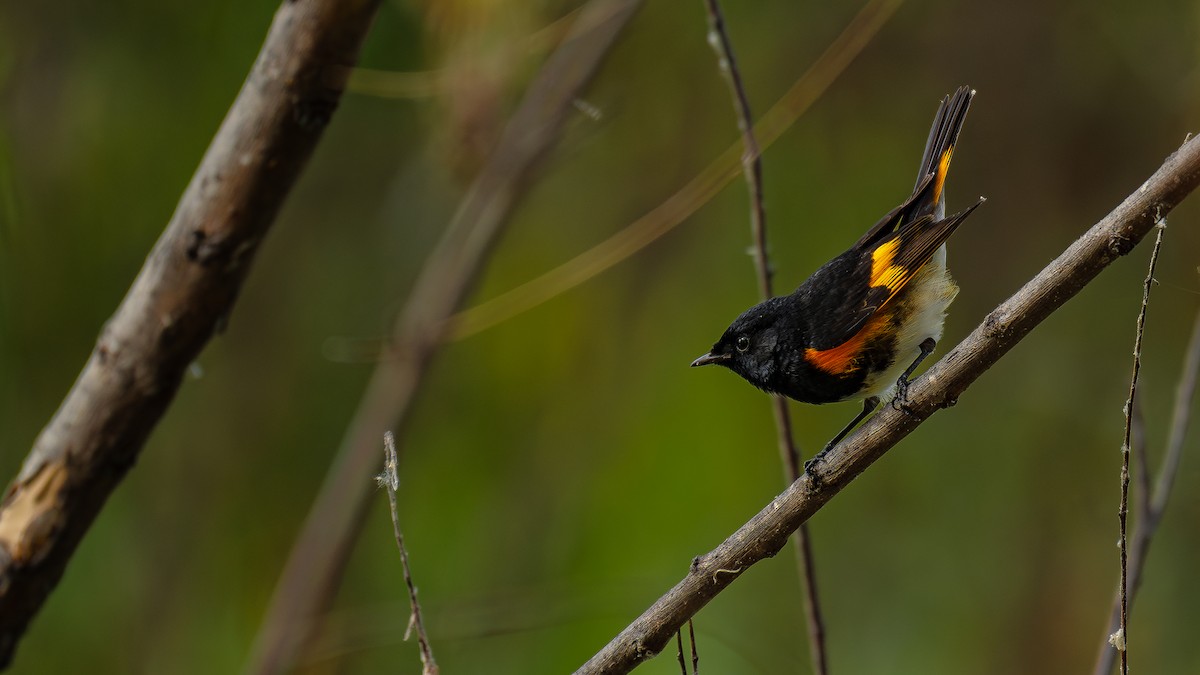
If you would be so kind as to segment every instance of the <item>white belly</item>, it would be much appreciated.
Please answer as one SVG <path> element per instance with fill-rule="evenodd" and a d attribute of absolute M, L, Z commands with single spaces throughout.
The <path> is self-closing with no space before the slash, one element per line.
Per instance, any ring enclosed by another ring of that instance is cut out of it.
<path fill-rule="evenodd" d="M 906 286 L 902 296 L 895 297 L 914 309 L 902 324 L 897 340 L 897 357 L 890 367 L 871 376 L 863 390 L 863 396 L 878 396 L 883 403 L 891 400 L 895 393 L 896 381 L 920 354 L 920 344 L 929 337 L 940 342 L 946 311 L 959 290 L 946 269 L 946 246 L 942 245 L 935 253 L 929 262 Z"/>

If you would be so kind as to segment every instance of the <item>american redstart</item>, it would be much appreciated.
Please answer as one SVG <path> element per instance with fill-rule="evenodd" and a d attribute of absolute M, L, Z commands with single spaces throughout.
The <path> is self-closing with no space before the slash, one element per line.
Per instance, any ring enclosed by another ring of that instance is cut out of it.
<path fill-rule="evenodd" d="M 851 249 L 822 266 L 791 294 L 766 300 L 740 315 L 708 352 L 690 365 L 722 364 L 762 390 L 783 395 L 802 402 L 817 404 L 864 398 L 864 410 L 825 447 L 827 451 L 876 408 L 882 400 L 904 401 L 910 375 L 934 349 L 942 334 L 946 310 L 959 290 L 946 269 L 946 240 L 984 199 L 949 217 L 945 216 L 944 184 L 959 134 L 975 91 L 965 86 L 941 100 L 926 145 L 915 189 L 908 199 L 880 219 Z"/>

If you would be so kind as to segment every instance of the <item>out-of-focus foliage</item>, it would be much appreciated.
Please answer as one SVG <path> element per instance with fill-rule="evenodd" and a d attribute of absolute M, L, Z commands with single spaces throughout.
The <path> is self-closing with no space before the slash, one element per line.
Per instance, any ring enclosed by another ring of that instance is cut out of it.
<path fill-rule="evenodd" d="M 421 263 L 523 87 L 559 34 L 573 2 L 386 2 L 361 60 L 368 69 L 413 72 L 385 98 L 365 85 L 348 96 L 260 255 L 227 329 L 203 355 L 136 466 L 107 505 L 19 650 L 14 673 L 234 673 L 245 657 L 280 567 L 357 403 L 371 365 L 362 346 L 388 329 Z M 713 547 L 783 487 L 767 398 L 728 373 L 686 367 L 754 297 L 745 186 L 737 182 L 666 237 L 596 279 L 500 326 L 448 347 L 434 365 L 403 446 L 401 514 L 436 654 L 445 673 L 552 673 L 572 670 L 685 573 L 691 557 Z M 811 522 L 835 673 L 1064 673 L 1090 670 L 1116 579 L 1119 445 L 1134 322 L 1148 247 L 1114 266 L 981 379 L 954 408 L 929 421 Z M 778 287 L 793 287 L 909 192 L 936 100 L 963 82 L 979 89 L 947 187 L 952 205 L 990 198 L 951 242 L 951 267 L 961 286 L 940 354 L 1153 171 L 1200 121 L 1196 3 L 1020 2 L 907 3 L 805 116 L 764 155 L 768 215 Z M 10 477 L 59 402 L 162 227 L 253 59 L 273 13 L 274 2 L 153 3 L 0 4 L 0 471 Z M 731 108 L 706 38 L 701 2 L 648 2 L 586 98 L 603 117 L 578 116 L 518 211 L 472 302 L 495 296 L 601 241 L 664 199 L 737 139 Z M 414 644 L 401 642 L 408 608 L 382 492 L 309 668 L 313 672 L 420 672 Z M 1192 441 L 1132 619 L 1132 657 L 1144 672 L 1192 672 L 1199 661 L 1199 443 Z M 808 663 L 792 550 L 753 569 L 697 617 L 703 667 L 713 673 L 805 672 Z M 727 2 L 728 22 L 754 108 L 760 114 L 804 71 L 859 9 L 853 3 Z M 1189 202 L 1171 218 L 1148 319 L 1142 393 L 1155 466 L 1186 332 L 1200 301 L 1200 208 Z M 799 441 L 809 453 L 858 410 L 853 404 L 793 407 Z M 666 657 L 642 668 L 647 673 L 679 672 Z"/>

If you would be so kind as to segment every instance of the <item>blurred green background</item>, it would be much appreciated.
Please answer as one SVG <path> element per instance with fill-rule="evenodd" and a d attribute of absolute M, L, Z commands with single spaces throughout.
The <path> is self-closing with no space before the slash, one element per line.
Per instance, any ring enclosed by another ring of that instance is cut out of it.
<path fill-rule="evenodd" d="M 263 249 L 225 332 L 211 343 L 132 471 L 103 511 L 16 654 L 15 673 L 233 673 L 243 664 L 281 566 L 373 367 L 358 346 L 387 332 L 423 260 L 574 2 L 399 0 L 385 3 L 361 59 L 371 69 L 421 73 L 396 91 L 349 93 Z M 400 465 L 402 519 L 436 655 L 445 673 L 555 673 L 572 671 L 784 487 L 767 398 L 729 373 L 687 367 L 754 298 L 745 185 L 736 181 L 680 227 L 615 268 L 531 311 L 443 350 L 420 396 Z M 909 193 L 936 100 L 964 82 L 978 90 L 947 188 L 951 207 L 990 198 L 951 242 L 950 266 L 961 286 L 939 355 L 1144 180 L 1200 123 L 1200 5 L 1194 2 L 976 2 L 906 2 L 821 99 L 764 156 L 765 190 L 778 289 L 789 290 Z M 811 522 L 834 673 L 1090 673 L 1116 580 L 1119 449 L 1135 316 L 1150 248 L 1145 245 L 1113 266 L 976 383 L 955 408 L 934 417 L 836 499 Z M 68 388 L 162 228 L 257 52 L 277 2 L 120 2 L 0 3 L 0 473 L 10 478 Z M 701 1 L 658 0 L 638 13 L 585 98 L 603 117 L 576 116 L 516 214 L 471 302 L 491 298 L 587 249 L 654 207 L 738 139 L 727 92 L 708 45 Z M 379 493 L 336 604 L 304 672 L 420 672 L 415 644 L 400 641 L 409 614 L 383 493 Z M 1199 442 L 1192 438 L 1131 624 L 1132 660 L 1142 672 L 1195 672 L 1200 662 Z M 711 673 L 809 672 L 799 588 L 791 550 L 752 569 L 697 616 L 702 669 Z M 765 112 L 861 8 L 858 3 L 727 2 L 727 19 L 755 112 Z M 1181 356 L 1200 298 L 1200 197 L 1171 216 L 1148 320 L 1141 388 L 1156 467 Z M 799 444 L 808 455 L 858 410 L 851 404 L 793 407 Z M 638 672 L 678 673 L 668 655 Z"/>

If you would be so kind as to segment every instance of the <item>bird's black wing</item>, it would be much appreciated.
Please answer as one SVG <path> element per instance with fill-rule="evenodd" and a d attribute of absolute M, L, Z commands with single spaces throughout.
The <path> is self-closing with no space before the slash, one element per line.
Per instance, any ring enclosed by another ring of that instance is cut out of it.
<path fill-rule="evenodd" d="M 929 261 L 937 249 L 948 239 L 967 216 L 985 200 L 981 200 L 970 207 L 936 223 L 929 214 L 903 226 L 869 250 L 852 249 L 817 271 L 801 288 L 810 312 L 812 348 L 818 351 L 836 348 L 852 339 L 878 311 L 888 303 Z"/>

